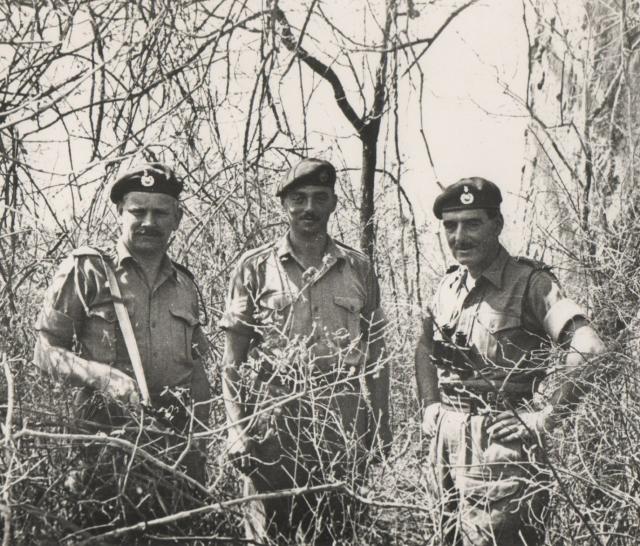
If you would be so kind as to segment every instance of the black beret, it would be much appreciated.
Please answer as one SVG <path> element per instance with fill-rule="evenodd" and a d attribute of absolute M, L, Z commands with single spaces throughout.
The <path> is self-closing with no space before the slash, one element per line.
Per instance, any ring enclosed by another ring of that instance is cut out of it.
<path fill-rule="evenodd" d="M 442 219 L 443 212 L 464 210 L 481 209 L 499 209 L 502 198 L 500 190 L 497 185 L 492 182 L 480 177 L 471 177 L 462 179 L 444 189 L 442 193 L 436 198 L 433 208 L 433 212 L 438 219 Z"/>
<path fill-rule="evenodd" d="M 171 196 L 177 199 L 183 188 L 183 184 L 169 167 L 160 163 L 147 163 L 139 166 L 118 177 L 111 189 L 110 194 L 110 198 L 112 202 L 117 203 L 121 201 L 125 194 L 133 191 L 155 193 L 163 193 Z"/>
<path fill-rule="evenodd" d="M 276 196 L 280 196 L 285 192 L 293 187 L 309 184 L 331 187 L 334 187 L 336 180 L 336 171 L 333 165 L 327 161 L 313 158 L 305 158 L 290 169 L 285 176 L 279 183 L 277 187 Z"/>

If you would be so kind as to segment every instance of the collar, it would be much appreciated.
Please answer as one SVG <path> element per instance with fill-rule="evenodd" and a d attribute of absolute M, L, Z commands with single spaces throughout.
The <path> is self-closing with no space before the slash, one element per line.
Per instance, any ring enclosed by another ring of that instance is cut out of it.
<path fill-rule="evenodd" d="M 328 267 L 339 261 L 347 259 L 347 255 L 344 249 L 337 245 L 333 239 L 327 234 L 327 241 L 323 257 L 323 261 Z M 277 256 L 280 261 L 284 261 L 290 257 L 299 262 L 291 245 L 289 237 L 289 231 L 286 232 L 277 242 L 275 247 Z"/>
<path fill-rule="evenodd" d="M 123 263 L 126 261 L 131 261 L 134 263 L 138 264 L 138 262 L 132 255 L 122 239 L 118 239 L 115 250 L 116 265 L 120 268 L 123 267 Z M 165 253 L 162 258 L 161 267 L 158 278 L 170 276 L 177 280 L 177 270 L 171 261 Z"/>
<path fill-rule="evenodd" d="M 481 273 L 481 277 L 485 278 L 495 286 L 496 288 L 501 289 L 503 285 L 503 277 L 504 271 L 510 256 L 501 244 L 500 244 L 498 255 L 490 265 Z"/>

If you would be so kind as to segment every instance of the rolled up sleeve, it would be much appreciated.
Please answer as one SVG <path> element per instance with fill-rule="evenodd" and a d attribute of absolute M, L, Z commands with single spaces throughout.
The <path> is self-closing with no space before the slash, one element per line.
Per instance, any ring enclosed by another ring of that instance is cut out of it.
<path fill-rule="evenodd" d="M 74 257 L 69 257 L 61 263 L 46 294 L 43 305 L 35 326 L 37 331 L 46 333 L 53 337 L 63 347 L 70 348 L 76 335 L 80 332 L 83 323 L 87 316 L 84 302 L 79 298 L 79 291 L 83 288 L 75 286 L 83 281 L 83 275 L 77 275 Z"/>
<path fill-rule="evenodd" d="M 254 313 L 255 309 L 254 296 L 252 290 L 254 284 L 252 272 L 242 261 L 236 268 L 232 274 L 226 303 L 226 308 L 222 318 L 218 326 L 223 330 L 251 336 L 255 334 Z"/>
<path fill-rule="evenodd" d="M 544 330 L 554 342 L 559 342 L 564 331 L 570 321 L 579 317 L 588 318 L 584 309 L 572 300 L 567 298 L 554 276 L 545 271 L 539 271 L 533 276 L 530 282 L 527 303 L 537 322 L 542 325 Z"/>
<path fill-rule="evenodd" d="M 568 323 L 578 317 L 588 318 L 585 312 L 579 305 L 567 298 L 563 298 L 554 303 L 547 313 L 544 320 L 544 326 L 545 330 L 554 342 L 559 342 L 562 334 Z"/>

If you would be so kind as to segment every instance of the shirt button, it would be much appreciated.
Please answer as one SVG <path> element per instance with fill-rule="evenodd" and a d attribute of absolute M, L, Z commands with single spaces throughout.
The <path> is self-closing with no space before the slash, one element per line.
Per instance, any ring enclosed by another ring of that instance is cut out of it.
<path fill-rule="evenodd" d="M 314 305 L 312 308 L 314 312 L 317 312 L 319 310 L 319 306 L 318 305 Z"/>
<path fill-rule="evenodd" d="M 151 325 L 152 328 L 155 328 L 156 327 L 156 323 L 154 322 L 152 322 Z"/>

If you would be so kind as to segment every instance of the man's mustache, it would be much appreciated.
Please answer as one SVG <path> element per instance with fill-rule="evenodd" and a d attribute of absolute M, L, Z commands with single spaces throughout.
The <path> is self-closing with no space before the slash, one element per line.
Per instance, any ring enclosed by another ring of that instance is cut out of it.
<path fill-rule="evenodd" d="M 158 237 L 162 235 L 160 231 L 153 229 L 139 229 L 139 230 L 134 231 L 135 235 L 149 236 L 153 236 Z"/>
<path fill-rule="evenodd" d="M 302 220 L 309 220 L 318 221 L 319 219 L 316 215 L 307 213 L 308 214 L 303 214 L 301 217 Z"/>

